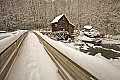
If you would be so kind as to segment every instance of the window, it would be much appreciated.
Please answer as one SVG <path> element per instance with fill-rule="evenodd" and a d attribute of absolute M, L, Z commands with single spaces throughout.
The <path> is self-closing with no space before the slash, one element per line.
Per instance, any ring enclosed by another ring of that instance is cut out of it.
<path fill-rule="evenodd" d="M 55 27 L 57 27 L 57 24 L 55 24 Z"/>

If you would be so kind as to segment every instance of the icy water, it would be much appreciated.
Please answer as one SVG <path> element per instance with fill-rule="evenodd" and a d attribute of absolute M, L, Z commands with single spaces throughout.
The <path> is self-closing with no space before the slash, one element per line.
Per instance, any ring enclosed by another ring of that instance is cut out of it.
<path fill-rule="evenodd" d="M 88 55 L 93 55 L 93 56 L 99 53 L 101 53 L 101 55 L 108 59 L 112 58 L 113 59 L 118 59 L 119 56 L 120 58 L 120 44 L 118 45 L 102 44 L 98 45 L 96 45 L 92 47 L 90 47 L 86 50 L 82 49 L 83 46 L 80 47 L 82 48 L 78 49 L 82 52 L 90 54 Z"/>

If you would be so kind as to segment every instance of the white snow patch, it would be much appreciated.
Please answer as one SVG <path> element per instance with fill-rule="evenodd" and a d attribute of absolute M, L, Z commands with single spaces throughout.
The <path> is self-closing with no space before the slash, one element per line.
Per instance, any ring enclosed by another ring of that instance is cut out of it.
<path fill-rule="evenodd" d="M 93 46 L 93 48 L 104 48 L 101 46 L 95 46 L 97 45 Z"/>
<path fill-rule="evenodd" d="M 78 39 L 85 41 L 94 41 L 96 39 L 94 38 L 90 38 L 86 36 L 82 35 L 80 35 L 79 34 Z"/>
<path fill-rule="evenodd" d="M 107 60 L 106 58 L 101 55 L 101 53 L 97 53 L 95 56 L 99 58 L 101 58 Z"/>
<path fill-rule="evenodd" d="M 89 47 L 93 47 L 95 45 L 91 43 L 86 43 Z"/>
<path fill-rule="evenodd" d="M 84 26 L 84 29 L 92 29 L 92 26 L 88 25 Z"/>
<path fill-rule="evenodd" d="M 120 58 L 118 59 L 114 59 L 108 60 L 113 64 L 118 68 L 120 69 Z"/>
<path fill-rule="evenodd" d="M 50 23 L 55 23 L 59 21 L 59 19 L 65 14 L 62 14 L 58 16 Z"/>

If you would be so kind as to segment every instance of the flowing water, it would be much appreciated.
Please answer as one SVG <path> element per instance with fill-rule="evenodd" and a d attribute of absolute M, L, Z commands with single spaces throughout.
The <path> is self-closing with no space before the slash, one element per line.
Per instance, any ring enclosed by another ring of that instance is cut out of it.
<path fill-rule="evenodd" d="M 89 55 L 93 55 L 93 56 L 99 53 L 101 53 L 101 55 L 108 59 L 112 58 L 113 59 L 118 59 L 119 56 L 120 58 L 120 44 L 116 45 L 105 44 L 102 44 L 98 45 L 94 45 L 94 47 L 88 47 L 88 49 L 87 50 L 83 49 L 83 46 L 81 46 L 79 50 L 82 52 L 87 53 L 89 53 Z"/>

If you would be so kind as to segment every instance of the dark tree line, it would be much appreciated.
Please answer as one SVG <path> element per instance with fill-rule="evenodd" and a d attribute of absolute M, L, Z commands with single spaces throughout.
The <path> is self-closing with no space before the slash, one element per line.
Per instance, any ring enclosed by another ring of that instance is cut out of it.
<path fill-rule="evenodd" d="M 120 34 L 120 0 L 0 0 L 0 30 L 8 30 L 8 31 L 20 29 L 37 29 L 50 28 L 50 22 L 57 16 L 63 13 L 63 14 L 67 15 L 66 16 L 69 20 L 71 22 L 76 25 L 76 29 L 80 29 L 83 28 L 84 25 L 91 25 L 95 28 L 102 32 L 104 34 L 111 34 L 115 35 Z"/>

